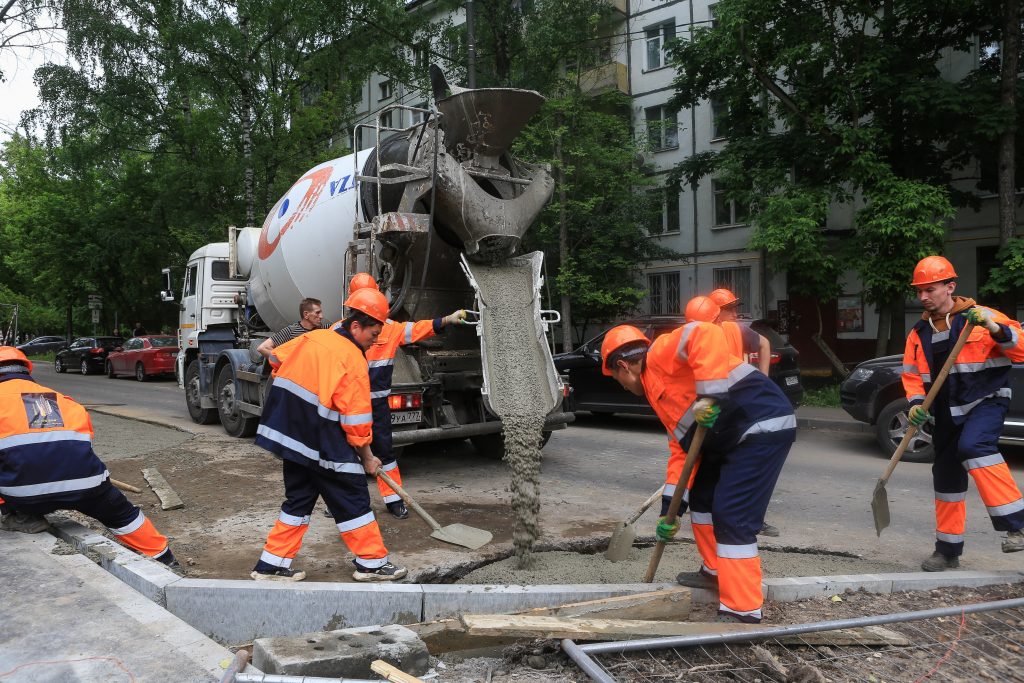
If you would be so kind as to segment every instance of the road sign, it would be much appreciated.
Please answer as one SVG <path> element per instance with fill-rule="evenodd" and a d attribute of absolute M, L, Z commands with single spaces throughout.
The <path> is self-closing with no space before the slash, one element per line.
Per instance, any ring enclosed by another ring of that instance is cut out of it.
<path fill-rule="evenodd" d="M 102 298 L 98 295 L 94 294 L 90 294 L 88 297 L 88 308 L 91 310 L 102 310 Z"/>
<path fill-rule="evenodd" d="M 96 309 L 92 309 L 92 323 L 97 325 L 100 321 L 100 310 Z"/>

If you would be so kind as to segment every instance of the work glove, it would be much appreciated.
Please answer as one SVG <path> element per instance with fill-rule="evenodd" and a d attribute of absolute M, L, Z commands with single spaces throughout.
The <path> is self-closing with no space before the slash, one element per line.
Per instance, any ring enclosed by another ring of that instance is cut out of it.
<path fill-rule="evenodd" d="M 934 417 L 920 405 L 913 405 L 908 412 L 908 419 L 910 423 L 916 427 L 920 427 L 924 424 L 928 422 L 934 423 Z"/>
<path fill-rule="evenodd" d="M 694 403 L 694 413 L 697 424 L 708 429 L 712 428 L 721 412 L 721 408 L 709 398 L 702 398 Z"/>
<path fill-rule="evenodd" d="M 655 531 L 655 534 L 658 540 L 662 542 L 670 542 L 678 532 L 680 527 L 679 519 L 677 516 L 671 525 L 667 523 L 665 516 L 659 518 Z"/>
<path fill-rule="evenodd" d="M 443 323 L 446 325 L 464 324 L 467 317 L 466 310 L 460 309 L 443 318 Z"/>
<path fill-rule="evenodd" d="M 973 307 L 961 314 L 966 318 L 968 322 L 976 326 L 983 327 L 993 334 L 999 333 L 1001 327 L 994 321 L 990 312 L 986 309 L 979 307 Z"/>

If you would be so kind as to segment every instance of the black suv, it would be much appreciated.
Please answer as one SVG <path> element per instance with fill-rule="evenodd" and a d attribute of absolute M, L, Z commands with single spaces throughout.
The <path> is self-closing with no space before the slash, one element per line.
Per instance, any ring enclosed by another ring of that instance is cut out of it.
<path fill-rule="evenodd" d="M 124 342 L 123 338 L 117 337 L 92 337 L 75 339 L 70 346 L 62 349 L 55 355 L 54 370 L 59 373 L 65 372 L 70 368 L 79 369 L 83 375 L 98 373 L 103 371 L 107 355 L 117 347 L 122 346 Z"/>
<path fill-rule="evenodd" d="M 622 413 L 653 415 L 654 411 L 644 397 L 635 396 L 624 389 L 612 378 L 602 374 L 600 349 L 606 330 L 573 351 L 554 355 L 555 366 L 561 374 L 568 375 L 572 388 L 575 409 L 588 411 L 596 415 Z M 804 393 L 800 381 L 797 351 L 784 340 L 766 321 L 740 318 L 737 323 L 751 328 L 768 339 L 771 345 L 770 377 L 777 383 L 795 407 L 801 402 Z M 650 340 L 676 329 L 685 323 L 684 316 L 649 316 L 623 322 L 638 327 Z M 756 363 L 756 354 L 752 354 L 751 362 Z"/>
<path fill-rule="evenodd" d="M 840 387 L 841 402 L 843 409 L 856 419 L 875 426 L 876 438 L 884 454 L 888 457 L 894 453 L 908 428 L 907 414 L 908 406 L 901 378 L 903 359 L 902 355 L 892 355 L 869 360 L 858 365 Z M 1014 365 L 1011 372 L 1010 386 L 1014 395 L 1004 425 L 1003 440 L 1024 442 L 1024 365 Z M 902 458 L 912 462 L 932 462 L 934 455 L 930 426 L 925 424 L 925 430 L 919 431 Z"/>

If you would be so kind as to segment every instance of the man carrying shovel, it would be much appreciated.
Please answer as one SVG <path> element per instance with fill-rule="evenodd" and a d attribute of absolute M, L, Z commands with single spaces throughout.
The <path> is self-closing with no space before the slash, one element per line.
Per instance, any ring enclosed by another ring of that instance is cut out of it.
<path fill-rule="evenodd" d="M 716 324 L 692 321 L 651 343 L 637 328 L 623 324 L 609 331 L 602 344 L 603 373 L 616 379 L 627 391 L 647 398 L 667 429 L 673 457 L 690 446 L 697 423 L 707 429 L 696 475 L 692 477 L 688 499 L 695 540 L 703 562 L 700 571 L 679 575 L 679 583 L 720 590 L 719 622 L 760 623 L 762 616 L 762 580 L 756 533 L 761 527 L 769 499 L 795 437 L 796 421 L 789 401 L 772 380 L 728 352 L 724 334 Z M 680 524 L 661 518 L 655 530 L 659 539 L 667 542 L 677 533 Z"/>
<path fill-rule="evenodd" d="M 993 309 L 978 306 L 973 299 L 954 295 L 957 275 L 950 261 L 940 256 L 928 256 L 916 264 L 912 284 L 925 311 L 908 336 L 904 355 L 902 381 L 910 404 L 908 419 L 915 426 L 934 421 L 933 441 L 936 455 L 932 470 L 935 495 L 936 529 L 935 552 L 921 564 L 924 571 L 941 571 L 958 567 L 963 548 L 966 512 L 964 508 L 969 474 L 974 480 L 996 530 L 1009 532 L 1001 544 L 1003 552 L 1024 551 L 1024 501 L 997 446 L 1010 398 L 1009 380 L 1012 362 L 1024 362 L 1024 335 L 1018 322 Z M 934 417 L 921 406 L 929 385 L 947 359 L 962 330 L 969 323 L 975 325 L 933 404 Z"/>

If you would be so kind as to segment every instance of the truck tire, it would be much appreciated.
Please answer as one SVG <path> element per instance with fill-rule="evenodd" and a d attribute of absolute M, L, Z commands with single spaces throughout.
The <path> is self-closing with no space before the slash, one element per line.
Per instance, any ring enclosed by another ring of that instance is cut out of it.
<path fill-rule="evenodd" d="M 191 418 L 196 424 L 211 424 L 217 421 L 218 417 L 216 409 L 208 408 L 202 408 L 200 400 L 201 392 L 199 376 L 200 372 L 198 360 L 194 360 L 189 363 L 185 372 L 184 386 L 187 408 Z"/>
<path fill-rule="evenodd" d="M 504 457 L 504 438 L 501 432 L 496 433 L 481 435 L 470 437 L 470 441 L 479 454 L 490 458 L 499 459 Z M 540 447 L 542 450 L 549 440 L 552 432 L 546 430 L 542 432 Z"/>
<path fill-rule="evenodd" d="M 895 451 L 909 426 L 906 415 L 909 405 L 906 399 L 902 398 L 893 401 L 888 404 L 880 411 L 875 425 L 877 441 L 886 457 L 891 457 Z M 934 461 L 935 456 L 934 447 L 932 443 L 931 425 L 927 424 L 917 434 L 902 457 L 902 460 L 910 462 L 927 463 Z"/>
<path fill-rule="evenodd" d="M 231 436 L 238 438 L 248 437 L 255 434 L 260 420 L 241 411 L 237 404 L 237 389 L 231 367 L 225 365 L 218 374 L 216 396 L 217 408 L 221 423 L 226 433 Z"/>

